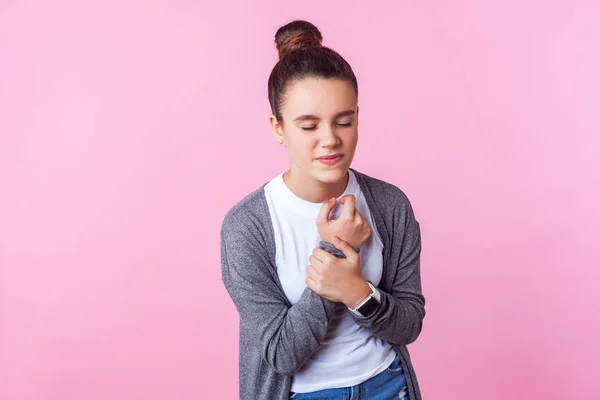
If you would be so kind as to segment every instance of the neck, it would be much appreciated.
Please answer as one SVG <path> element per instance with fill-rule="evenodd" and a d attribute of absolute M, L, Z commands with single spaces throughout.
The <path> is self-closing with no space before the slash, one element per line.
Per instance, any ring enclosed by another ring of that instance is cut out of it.
<path fill-rule="evenodd" d="M 349 173 L 347 170 L 343 178 L 336 182 L 331 182 L 331 183 L 319 181 L 305 174 L 295 173 L 290 169 L 283 174 L 283 180 L 290 190 L 298 197 L 306 201 L 314 203 L 323 203 L 333 197 L 338 197 L 342 195 L 347 186 L 349 178 Z"/>

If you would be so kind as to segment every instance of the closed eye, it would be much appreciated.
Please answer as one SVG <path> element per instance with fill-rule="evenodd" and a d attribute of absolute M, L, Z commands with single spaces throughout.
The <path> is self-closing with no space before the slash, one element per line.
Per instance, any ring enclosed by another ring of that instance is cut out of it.
<path fill-rule="evenodd" d="M 337 126 L 345 128 L 350 127 L 353 125 L 352 122 L 348 122 L 350 123 L 338 123 Z M 302 130 L 309 131 L 315 130 L 318 127 L 316 126 L 311 126 L 309 127 L 301 127 Z"/>

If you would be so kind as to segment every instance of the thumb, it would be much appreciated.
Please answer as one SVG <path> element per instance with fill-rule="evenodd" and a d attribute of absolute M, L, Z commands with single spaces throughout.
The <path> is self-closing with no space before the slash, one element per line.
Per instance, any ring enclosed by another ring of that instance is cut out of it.
<path fill-rule="evenodd" d="M 322 204 L 321 208 L 316 220 L 317 224 L 326 224 L 329 220 L 329 215 L 331 211 L 336 204 L 336 200 L 332 196 L 332 198 Z"/>
<path fill-rule="evenodd" d="M 334 235 L 333 239 L 333 243 L 335 247 L 344 253 L 344 254 L 349 261 L 354 262 L 358 259 L 359 256 L 355 249 L 346 242 Z"/>

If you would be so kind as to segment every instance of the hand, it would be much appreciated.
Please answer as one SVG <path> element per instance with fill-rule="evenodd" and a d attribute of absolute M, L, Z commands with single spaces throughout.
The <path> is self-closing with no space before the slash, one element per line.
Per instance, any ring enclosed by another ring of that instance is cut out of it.
<path fill-rule="evenodd" d="M 324 250 L 318 248 L 314 249 L 312 254 L 309 258 L 310 265 L 307 268 L 307 274 L 306 283 L 309 288 L 322 297 L 331 301 L 344 303 L 347 307 L 354 308 L 371 293 L 371 289 L 362 277 L 360 258 L 357 252 L 346 242 L 334 237 L 333 244 L 345 254 L 346 258 L 338 258 Z"/>
<path fill-rule="evenodd" d="M 333 237 L 334 235 L 347 242 L 356 250 L 360 249 L 365 242 L 369 239 L 372 233 L 371 226 L 362 215 L 355 207 L 355 199 L 354 195 L 345 195 L 340 199 L 340 203 L 344 206 L 341 214 L 339 218 L 335 220 L 330 220 L 329 215 L 331 211 L 336 204 L 335 198 L 333 198 L 323 204 L 316 221 L 318 231 L 322 240 L 328 242 L 333 243 Z"/>

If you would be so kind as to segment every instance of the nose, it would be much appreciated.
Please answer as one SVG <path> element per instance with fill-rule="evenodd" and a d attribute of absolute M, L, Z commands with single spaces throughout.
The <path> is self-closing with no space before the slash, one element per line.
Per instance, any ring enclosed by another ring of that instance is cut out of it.
<path fill-rule="evenodd" d="M 328 126 L 325 127 L 321 129 L 321 135 L 320 142 L 323 147 L 334 147 L 338 145 L 339 143 L 339 139 L 337 135 L 336 134 L 335 130 Z"/>

